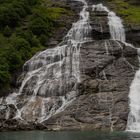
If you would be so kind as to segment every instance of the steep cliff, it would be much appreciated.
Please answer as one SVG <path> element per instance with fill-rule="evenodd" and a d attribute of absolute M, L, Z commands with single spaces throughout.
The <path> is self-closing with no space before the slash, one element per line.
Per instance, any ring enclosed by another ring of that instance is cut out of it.
<path fill-rule="evenodd" d="M 20 86 L 20 89 L 14 93 L 6 97 L 0 99 L 0 130 L 9 129 L 13 130 L 24 129 L 36 129 L 59 130 L 103 130 L 107 130 L 111 131 L 116 130 L 125 130 L 126 126 L 129 109 L 128 106 L 128 100 L 129 88 L 134 77 L 136 70 L 138 70 L 139 65 L 136 48 L 125 42 L 125 33 L 120 18 L 118 17 L 106 7 L 97 3 L 102 2 L 106 5 L 108 4 L 104 1 L 96 1 L 88 0 L 90 1 L 79 0 L 75 1 L 71 0 L 62 0 L 64 6 L 70 6 L 75 13 L 80 13 L 80 20 L 77 19 L 68 33 L 64 38 L 61 43 L 57 44 L 61 40 L 60 38 L 65 34 L 67 30 L 61 33 L 64 29 L 56 31 L 56 37 L 52 37 L 50 40 L 50 48 L 42 52 L 38 53 L 29 60 L 24 65 L 23 73 L 18 82 Z"/>

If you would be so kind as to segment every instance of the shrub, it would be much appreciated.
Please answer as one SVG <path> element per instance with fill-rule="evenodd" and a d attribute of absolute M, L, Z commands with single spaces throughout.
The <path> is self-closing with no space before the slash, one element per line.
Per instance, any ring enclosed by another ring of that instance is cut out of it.
<path fill-rule="evenodd" d="M 21 57 L 21 59 L 25 61 L 26 60 L 29 58 L 31 53 L 30 54 L 31 50 L 30 45 L 28 41 L 23 38 L 16 38 L 13 43 L 13 47 L 14 47 Z"/>
<path fill-rule="evenodd" d="M 47 43 L 48 37 L 45 35 L 41 35 L 39 39 L 40 39 L 40 43 L 45 46 L 46 46 L 46 41 Z"/>
<path fill-rule="evenodd" d="M 31 45 L 31 47 L 38 47 L 40 43 L 37 37 L 35 36 L 34 35 L 31 39 L 31 43 L 30 41 Z"/>
<path fill-rule="evenodd" d="M 11 72 L 11 73 L 15 71 L 16 69 L 20 68 L 24 61 L 22 61 L 21 55 L 13 48 L 9 49 L 9 51 L 7 53 L 8 56 L 7 59 L 9 66 L 9 72 Z M 12 50 L 12 54 L 11 52 Z"/>
<path fill-rule="evenodd" d="M 49 35 L 49 31 L 51 26 L 51 23 L 48 22 L 47 24 L 43 19 L 39 17 L 34 17 L 36 18 L 33 18 L 29 25 L 29 28 L 34 34 L 40 36 L 38 35 L 44 34 Z"/>
<path fill-rule="evenodd" d="M 12 30 L 8 27 L 10 26 L 6 26 L 4 29 L 3 34 L 5 37 L 10 37 L 12 33 Z"/>
<path fill-rule="evenodd" d="M 1 89 L 9 85 L 10 79 L 10 75 L 8 70 L 9 70 L 8 64 L 6 63 L 4 62 L 6 62 L 5 58 L 4 58 L 0 56 L 0 89 Z"/>

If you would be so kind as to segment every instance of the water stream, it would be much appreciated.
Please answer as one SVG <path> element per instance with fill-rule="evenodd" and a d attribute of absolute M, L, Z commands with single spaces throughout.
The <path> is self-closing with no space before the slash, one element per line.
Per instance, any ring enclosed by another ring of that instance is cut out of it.
<path fill-rule="evenodd" d="M 140 135 L 139 134 L 135 134 L 119 132 L 110 133 L 94 131 L 74 131 L 66 132 L 68 131 L 54 132 L 36 131 L 22 131 L 18 132 L 0 132 L 0 140 L 138 140 L 140 139 Z"/>
<path fill-rule="evenodd" d="M 129 104 L 130 108 L 130 112 L 128 118 L 127 125 L 126 129 L 127 131 L 140 132 L 140 100 L 139 96 L 140 90 L 140 70 L 138 70 L 135 75 L 134 79 L 130 87 L 129 98 L 130 102 Z M 93 10 L 96 11 L 102 12 L 103 11 L 108 13 L 108 17 L 109 23 L 108 21 L 111 37 L 111 39 L 117 41 L 119 44 L 118 40 L 119 41 L 123 43 L 127 46 L 135 48 L 134 47 L 133 45 L 126 42 L 125 31 L 124 27 L 122 23 L 122 21 L 115 13 L 111 11 L 106 7 L 101 4 L 97 4 L 99 5 L 93 5 Z M 128 63 L 124 57 L 124 62 L 125 60 L 127 64 L 130 65 L 130 69 L 131 67 L 133 71 L 133 67 L 129 62 Z M 107 51 L 105 52 L 108 54 L 107 46 L 107 42 L 105 42 L 105 46 Z M 140 55 L 140 51 L 138 48 L 138 55 Z M 139 59 L 140 61 L 140 58 Z"/>
<path fill-rule="evenodd" d="M 14 105 L 16 110 L 16 114 L 14 118 L 22 120 L 26 122 L 38 122 L 40 123 L 46 120 L 52 116 L 64 110 L 75 98 L 77 94 L 77 84 L 81 81 L 80 76 L 79 64 L 80 60 L 80 48 L 83 43 L 91 41 L 90 35 L 91 27 L 89 23 L 89 17 L 88 6 L 85 0 L 76 0 L 83 3 L 83 7 L 80 13 L 80 19 L 75 23 L 73 25 L 63 40 L 59 45 L 54 48 L 46 50 L 37 54 L 24 64 L 22 78 L 22 83 L 19 92 L 11 94 L 7 97 L 1 101 L 1 104 L 11 105 L 10 104 Z M 9 119 L 9 110 L 7 110 L 6 119 Z"/>
<path fill-rule="evenodd" d="M 130 88 L 129 98 L 130 100 L 129 107 L 130 105 L 130 112 L 128 117 L 127 126 L 127 131 L 138 132 L 140 132 L 140 100 L 139 96 L 140 92 L 140 70 L 138 70 L 135 75 L 134 80 L 133 80 L 131 85 Z M 140 57 L 139 60 L 140 62 Z M 139 50 L 138 51 L 139 53 Z"/>

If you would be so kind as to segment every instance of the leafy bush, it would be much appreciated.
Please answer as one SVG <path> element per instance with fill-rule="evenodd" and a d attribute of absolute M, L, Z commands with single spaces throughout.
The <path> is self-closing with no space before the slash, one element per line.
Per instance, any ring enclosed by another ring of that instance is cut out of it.
<path fill-rule="evenodd" d="M 30 57 L 31 54 L 30 53 L 31 50 L 29 42 L 27 41 L 23 38 L 16 38 L 16 39 L 13 43 L 13 48 L 14 46 L 17 52 L 18 52 L 22 59 L 23 60 L 25 60 Z"/>
<path fill-rule="evenodd" d="M 0 89 L 4 88 L 9 85 L 10 77 L 9 70 L 8 72 L 9 68 L 7 63 L 4 62 L 6 62 L 5 58 L 4 58 L 0 56 L 1 60 L 0 58 Z"/>
<path fill-rule="evenodd" d="M 10 37 L 12 33 L 12 30 L 8 27 L 10 26 L 6 26 L 4 29 L 3 33 L 5 37 Z"/>
<path fill-rule="evenodd" d="M 47 43 L 48 37 L 45 35 L 41 35 L 39 39 L 40 39 L 40 43 L 45 46 L 46 46 L 46 41 Z"/>
<path fill-rule="evenodd" d="M 127 0 L 129 1 L 123 0 L 108 0 L 111 7 L 111 9 L 112 7 L 114 11 L 115 9 L 115 12 L 121 16 L 124 20 L 126 24 L 139 25 L 140 25 L 140 6 L 139 4 L 137 5 L 131 5 L 134 3 L 138 3 L 140 2 L 137 0 Z"/>
<path fill-rule="evenodd" d="M 32 5 L 36 3 L 37 0 L 30 0 L 32 1 L 26 0 L 13 0 L 11 3 L 10 1 L 3 3 L 5 4 L 0 5 L 0 28 L 2 28 L 6 26 L 7 25 L 11 27 L 15 27 L 19 22 L 21 19 L 22 18 L 26 16 L 27 14 L 31 12 L 30 10 Z"/>
<path fill-rule="evenodd" d="M 52 26 L 52 22 L 47 19 L 45 20 L 38 16 L 34 15 L 31 20 L 29 24 L 29 28 L 34 34 L 40 36 L 38 35 L 44 34 L 49 36 L 50 34 L 50 30 Z"/>
<path fill-rule="evenodd" d="M 7 60 L 9 68 L 9 72 L 12 73 L 13 72 L 17 69 L 21 67 L 21 64 L 23 64 L 23 61 L 20 54 L 18 53 L 19 52 L 14 49 L 14 48 L 10 48 L 7 53 Z M 11 52 L 12 50 L 12 54 Z"/>
<path fill-rule="evenodd" d="M 31 47 L 38 47 L 40 44 L 40 42 L 36 36 L 33 36 L 30 41 Z M 42 45 L 43 45 L 43 44 L 42 43 Z"/>

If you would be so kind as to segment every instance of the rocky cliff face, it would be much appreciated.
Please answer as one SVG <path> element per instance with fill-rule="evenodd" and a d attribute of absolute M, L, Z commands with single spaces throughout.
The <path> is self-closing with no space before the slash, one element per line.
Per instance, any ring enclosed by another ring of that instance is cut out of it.
<path fill-rule="evenodd" d="M 126 36 L 128 41 L 129 42 L 133 43 L 136 47 L 140 48 L 140 38 L 139 40 L 140 36 L 140 26 L 134 26 L 136 27 L 132 26 L 131 27 L 127 27 L 126 35 L 128 36 Z"/>
<path fill-rule="evenodd" d="M 16 111 L 17 110 L 15 106 L 11 104 L 5 105 L 1 104 L 0 109 L 0 130 L 9 129 L 36 129 L 59 130 L 111 130 L 109 131 L 118 130 L 125 130 L 129 110 L 128 107 L 128 98 L 129 88 L 132 81 L 135 73 L 138 68 L 139 64 L 137 56 L 137 50 L 129 45 L 114 40 L 110 40 L 110 34 L 108 22 L 107 13 L 105 12 L 98 12 L 92 11 L 92 7 L 88 7 L 89 14 L 90 19 L 91 33 L 92 40 L 88 42 L 82 43 L 80 50 L 80 57 L 79 68 L 81 76 L 81 81 L 77 85 L 76 89 L 77 89 L 76 99 L 71 102 L 65 109 L 40 123 L 33 121 L 26 122 L 22 120 L 15 119 Z M 63 2 L 72 6 L 73 10 L 78 8 L 77 13 L 81 10 L 83 5 L 81 2 L 77 2 L 70 0 Z M 53 92 L 51 95 L 46 93 L 45 97 L 46 96 L 51 98 L 53 95 L 53 101 L 57 102 L 57 107 L 61 106 L 61 100 L 57 100 L 58 94 Z M 41 107 L 40 103 L 43 97 L 42 95 L 37 94 L 36 102 L 30 106 L 34 107 Z M 24 96 L 29 96 L 32 94 L 29 90 L 26 95 L 24 95 L 19 98 L 20 102 L 17 107 L 23 106 L 25 102 L 22 104 L 22 98 L 27 98 Z M 49 102 L 48 113 L 51 109 L 53 102 Z M 29 113 L 26 119 L 30 121 L 31 115 L 30 117 Z M 94 4 L 91 0 L 88 2 Z M 25 87 L 24 92 L 28 89 Z M 56 61 L 60 58 L 56 57 Z M 9 110 L 8 116 L 7 114 L 7 110 Z M 29 83 L 33 85 L 35 83 Z M 0 99 L 0 104 L 2 102 Z M 72 87 L 72 84 L 69 86 Z"/>
<path fill-rule="evenodd" d="M 80 70 L 82 74 L 82 81 L 79 85 L 78 90 L 79 90 L 79 94 L 77 98 L 66 110 L 46 121 L 44 124 L 50 130 L 65 130 L 65 129 L 94 130 L 98 129 L 101 130 L 125 130 L 127 122 L 128 112 L 129 112 L 128 103 L 128 98 L 129 88 L 134 77 L 135 72 L 138 68 L 137 50 L 125 45 L 120 42 L 112 41 L 114 40 L 109 40 L 110 36 L 107 18 L 107 14 L 104 12 L 97 13 L 95 12 L 90 12 L 91 17 L 90 17 L 92 28 L 92 36 L 94 40 L 93 42 L 83 44 L 81 48 L 81 53 Z"/>
<path fill-rule="evenodd" d="M 90 129 L 109 130 L 125 130 L 128 114 L 128 98 L 129 88 L 134 76 L 135 71 L 138 67 L 137 53 L 135 49 L 123 45 L 123 49 L 121 49 L 119 44 L 113 41 L 103 40 L 97 40 L 91 43 L 84 44 L 81 50 L 81 54 L 82 58 L 81 63 L 81 69 L 83 79 L 79 87 L 79 94 L 76 100 L 64 111 L 48 120 L 44 123 L 46 127 L 50 130 L 54 130 L 56 129 L 60 130 L 71 129 L 71 130 L 75 129 L 92 130 Z M 108 54 L 106 51 L 106 43 L 108 48 Z"/>

